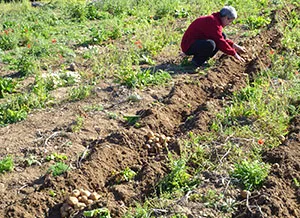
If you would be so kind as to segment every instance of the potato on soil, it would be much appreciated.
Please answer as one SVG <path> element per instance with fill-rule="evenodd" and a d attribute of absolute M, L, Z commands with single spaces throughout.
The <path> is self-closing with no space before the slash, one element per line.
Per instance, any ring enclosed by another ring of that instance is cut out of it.
<path fill-rule="evenodd" d="M 81 198 L 80 197 L 79 201 L 85 203 L 86 205 L 88 201 L 88 197 L 86 196 L 80 196 Z"/>
<path fill-rule="evenodd" d="M 90 196 L 90 199 L 95 201 L 99 199 L 100 197 L 100 196 L 97 192 L 93 192 Z"/>
<path fill-rule="evenodd" d="M 154 133 L 151 131 L 150 130 L 147 134 L 148 139 L 150 139 L 154 137 Z"/>
<path fill-rule="evenodd" d="M 79 202 L 77 198 L 72 196 L 70 196 L 68 197 L 66 202 L 70 205 L 73 206 L 77 204 Z"/>
<path fill-rule="evenodd" d="M 87 196 L 88 198 L 91 194 L 88 190 L 80 189 L 80 192 L 82 196 Z"/>
<path fill-rule="evenodd" d="M 242 198 L 246 199 L 247 197 L 251 195 L 251 192 L 250 192 L 246 190 L 242 190 L 240 194 L 241 194 Z"/>
<path fill-rule="evenodd" d="M 78 210 L 81 210 L 85 208 L 86 206 L 86 204 L 82 202 L 78 202 L 75 206 L 74 204 L 74 208 Z"/>
<path fill-rule="evenodd" d="M 80 191 L 78 189 L 74 189 L 71 194 L 71 196 L 77 197 L 80 196 Z"/>
<path fill-rule="evenodd" d="M 89 205 L 93 204 L 95 202 L 93 200 L 89 199 L 88 200 L 86 204 Z"/>
<path fill-rule="evenodd" d="M 145 144 L 144 147 L 146 149 L 150 149 L 152 147 L 148 144 Z"/>
<path fill-rule="evenodd" d="M 166 140 L 166 136 L 162 134 L 159 139 L 160 139 L 160 143 L 164 143 Z"/>

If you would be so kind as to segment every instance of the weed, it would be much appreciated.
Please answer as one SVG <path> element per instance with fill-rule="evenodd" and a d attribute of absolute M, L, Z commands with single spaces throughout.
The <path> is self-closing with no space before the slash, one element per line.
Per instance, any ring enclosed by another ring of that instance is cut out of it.
<path fill-rule="evenodd" d="M 177 18 L 185 18 L 189 16 L 189 12 L 184 8 L 179 9 L 181 10 L 175 10 L 174 16 Z"/>
<path fill-rule="evenodd" d="M 36 158 L 35 156 L 31 155 L 29 157 L 25 159 L 25 162 L 27 166 L 30 166 L 38 163 L 39 165 L 40 163 Z"/>
<path fill-rule="evenodd" d="M 233 177 L 238 179 L 240 183 L 244 186 L 244 188 L 248 190 L 252 190 L 260 187 L 265 179 L 268 175 L 270 167 L 270 165 L 264 163 L 257 160 L 255 161 L 250 161 L 244 160 L 240 163 L 237 163 L 232 174 Z"/>
<path fill-rule="evenodd" d="M 116 113 L 112 112 L 107 112 L 107 115 L 109 119 L 114 119 L 114 120 L 118 118 L 118 115 Z"/>
<path fill-rule="evenodd" d="M 110 213 L 110 211 L 106 208 L 99 208 L 92 210 L 88 211 L 84 211 L 83 214 L 86 217 L 91 217 L 106 218 L 111 218 Z"/>
<path fill-rule="evenodd" d="M 122 71 L 118 77 L 118 81 L 122 84 L 126 85 L 127 87 L 132 88 L 136 87 L 141 88 L 145 86 L 156 85 L 164 84 L 168 83 L 171 79 L 170 73 L 160 70 L 152 74 L 150 69 L 143 72 L 141 71 L 136 72 L 130 69 L 124 69 L 126 70 Z"/>
<path fill-rule="evenodd" d="M 29 56 L 24 54 L 19 58 L 17 63 L 17 67 L 19 71 L 22 76 L 26 76 L 34 73 L 36 69 L 36 65 L 32 57 Z"/>
<path fill-rule="evenodd" d="M 293 178 L 294 185 L 298 188 L 300 188 L 300 181 L 298 180 L 296 179 L 298 178 Z"/>
<path fill-rule="evenodd" d="M 218 194 L 216 190 L 209 189 L 206 194 L 202 196 L 202 202 L 208 207 L 216 208 L 216 205 L 219 200 L 220 202 L 220 198 L 221 200 L 223 196 L 219 194 Z"/>
<path fill-rule="evenodd" d="M 49 161 L 53 160 L 58 162 L 59 161 L 67 160 L 67 155 L 55 153 L 51 153 L 53 154 L 47 156 L 46 159 L 48 161 Z"/>
<path fill-rule="evenodd" d="M 128 125 L 135 125 L 141 117 L 140 115 L 127 115 L 123 116 L 123 117 L 125 121 L 126 121 Z"/>
<path fill-rule="evenodd" d="M 127 182 L 131 180 L 135 177 L 136 173 L 136 172 L 132 170 L 128 167 L 125 168 L 125 169 L 121 171 L 118 175 L 119 178 L 117 179 L 119 183 L 123 181 L 126 181 Z"/>
<path fill-rule="evenodd" d="M 0 160 L 0 172 L 1 174 L 5 172 L 9 172 L 13 170 L 14 168 L 14 164 L 13 160 L 11 156 L 8 156 L 4 158 L 5 159 Z"/>
<path fill-rule="evenodd" d="M 147 202 L 143 205 L 142 205 L 138 203 L 137 202 L 135 208 L 129 208 L 129 209 L 124 216 L 124 218 L 148 218 L 152 217 L 151 212 L 148 206 Z"/>
<path fill-rule="evenodd" d="M 69 95 L 70 99 L 74 101 L 81 100 L 87 97 L 91 94 L 92 86 L 88 85 L 82 85 L 76 88 L 72 88 L 69 93 Z"/>
<path fill-rule="evenodd" d="M 103 111 L 104 109 L 103 105 L 97 105 L 99 104 L 95 105 L 84 106 L 83 110 L 87 112 L 92 111 Z"/>
<path fill-rule="evenodd" d="M 77 116 L 76 118 L 76 122 L 75 120 L 74 124 L 71 125 L 71 130 L 72 132 L 76 132 L 81 131 L 79 130 L 83 127 L 84 121 L 84 117 L 80 116 Z"/>
<path fill-rule="evenodd" d="M 16 82 L 15 82 L 10 78 L 0 78 L 0 98 L 3 98 L 5 93 L 12 93 L 14 90 L 16 86 Z"/>
<path fill-rule="evenodd" d="M 50 174 L 51 172 L 53 176 L 58 176 L 63 174 L 69 170 L 69 166 L 62 162 L 58 162 L 53 165 L 49 167 L 48 171 Z"/>
<path fill-rule="evenodd" d="M 49 195 L 52 197 L 55 197 L 56 195 L 56 194 L 54 190 L 50 189 L 49 191 Z"/>
<path fill-rule="evenodd" d="M 177 191 L 185 191 L 189 190 L 193 187 L 198 184 L 199 181 L 197 179 L 193 179 L 191 175 L 187 172 L 188 168 L 186 164 L 187 164 L 187 159 L 185 158 L 180 158 L 176 160 L 174 159 L 173 158 L 171 154 L 169 154 L 170 163 L 170 167 L 171 169 L 170 173 L 165 176 L 157 185 L 157 189 L 158 193 L 162 193 L 161 194 L 165 192 L 170 193 Z"/>
<path fill-rule="evenodd" d="M 265 18 L 261 16 L 249 16 L 246 20 L 245 22 L 249 29 L 251 30 L 258 29 L 264 26 L 265 26 L 270 23 L 270 19 L 269 18 Z"/>

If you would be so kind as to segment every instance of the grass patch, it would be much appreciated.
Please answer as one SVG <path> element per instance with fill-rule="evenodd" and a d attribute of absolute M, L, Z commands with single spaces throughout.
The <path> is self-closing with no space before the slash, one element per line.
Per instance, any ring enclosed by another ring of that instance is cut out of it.
<path fill-rule="evenodd" d="M 13 157 L 8 156 L 6 157 L 1 160 L 0 161 L 0 171 L 1 175 L 3 173 L 12 171 L 14 168 L 14 162 L 12 158 Z"/>

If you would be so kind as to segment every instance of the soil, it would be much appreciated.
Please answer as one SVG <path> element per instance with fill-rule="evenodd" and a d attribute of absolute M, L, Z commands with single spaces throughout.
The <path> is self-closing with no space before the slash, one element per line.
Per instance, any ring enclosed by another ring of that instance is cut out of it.
<path fill-rule="evenodd" d="M 130 90 L 121 86 L 106 82 L 97 85 L 93 96 L 83 101 L 59 104 L 47 109 L 35 110 L 26 120 L 0 129 L 0 157 L 10 154 L 17 160 L 14 171 L 0 176 L 0 217 L 20 218 L 43 217 L 53 218 L 60 217 L 59 209 L 63 203 L 65 195 L 77 187 L 99 192 L 102 198 L 89 208 L 107 207 L 111 212 L 113 217 L 121 217 L 135 201 L 142 201 L 153 193 L 155 185 L 168 172 L 167 161 L 167 149 L 162 149 L 152 152 L 145 148 L 148 130 L 171 137 L 168 149 L 176 153 L 180 153 L 179 139 L 183 138 L 190 131 L 201 133 L 209 130 L 210 122 L 233 92 L 246 85 L 246 80 L 262 69 L 269 67 L 270 63 L 265 45 L 276 48 L 280 42 L 281 35 L 272 26 L 259 35 L 244 42 L 244 46 L 250 49 L 249 55 L 242 55 L 247 60 L 244 64 L 224 55 L 219 57 L 214 67 L 208 70 L 203 75 L 178 66 L 182 59 L 179 55 L 171 60 L 160 58 L 161 68 L 174 70 L 172 83 L 164 87 L 153 87 L 142 90 Z M 300 117 L 296 117 L 291 124 L 290 133 L 282 145 L 264 153 L 264 160 L 275 166 L 272 170 L 263 188 L 250 196 L 247 203 L 242 203 L 234 217 L 300 217 L 299 203 L 300 199 L 300 189 L 293 184 L 293 179 L 300 181 L 300 159 L 299 155 L 300 125 Z M 46 170 L 54 163 L 45 160 L 46 156 L 54 152 L 67 155 L 71 170 L 61 176 L 54 177 Z M 180 201 L 171 210 L 176 211 L 184 211 L 191 217 L 206 217 L 219 216 L 211 209 L 206 211 L 202 204 Z M 128 166 L 137 173 L 133 181 L 117 183 L 115 175 Z M 109 119 L 108 112 L 119 117 L 126 115 L 140 115 L 140 127 L 136 128 L 127 124 L 121 119 Z M 210 179 L 199 188 L 199 192 L 204 189 L 220 187 L 219 181 L 213 172 L 203 172 L 204 179 Z M 78 115 L 84 117 L 84 122 L 80 131 L 76 132 L 71 131 Z M 103 105 L 104 111 L 85 111 L 84 108 L 92 105 Z M 128 101 L 128 96 L 139 95 L 142 99 L 138 101 Z M 25 164 L 33 158 L 39 161 L 31 165 Z M 56 193 L 55 197 L 50 195 L 51 189 Z M 81 212 L 73 216 L 82 217 Z"/>

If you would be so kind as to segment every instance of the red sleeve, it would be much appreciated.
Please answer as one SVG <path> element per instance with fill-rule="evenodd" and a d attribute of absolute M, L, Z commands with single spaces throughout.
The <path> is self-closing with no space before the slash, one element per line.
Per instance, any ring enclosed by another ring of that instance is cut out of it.
<path fill-rule="evenodd" d="M 226 41 L 232 48 L 234 43 L 232 40 L 228 39 L 226 39 Z"/>
<path fill-rule="evenodd" d="M 233 42 L 230 40 L 225 40 L 222 34 L 222 27 L 217 25 L 212 25 L 212 28 L 215 29 L 211 32 L 213 33 L 212 38 L 215 42 L 218 49 L 227 54 L 230 55 L 234 56 L 236 53 L 235 49 L 232 48 Z"/>

